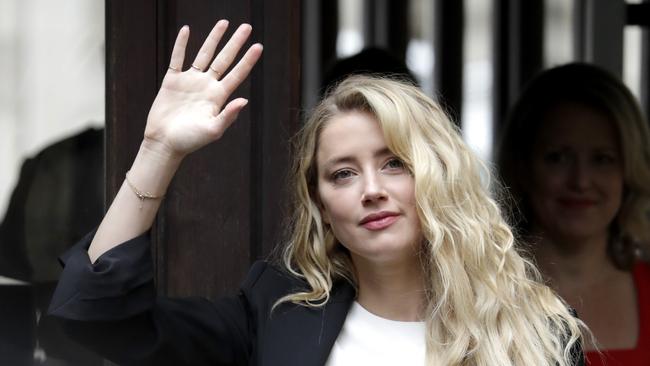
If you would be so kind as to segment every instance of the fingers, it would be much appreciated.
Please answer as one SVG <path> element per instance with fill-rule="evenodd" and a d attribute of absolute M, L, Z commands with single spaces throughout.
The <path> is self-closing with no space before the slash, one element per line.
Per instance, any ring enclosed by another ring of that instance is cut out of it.
<path fill-rule="evenodd" d="M 209 66 L 207 73 L 213 74 L 218 80 L 231 65 L 242 47 L 250 36 L 252 28 L 249 24 L 241 24 Z M 253 44 L 239 61 L 223 79 L 221 84 L 228 95 L 234 91 L 249 74 L 251 70 L 261 56 L 263 48 L 261 44 Z M 228 20 L 220 20 L 215 25 L 203 44 L 191 66 L 198 71 L 205 70 L 228 26 Z M 182 71 L 186 48 L 190 32 L 188 26 L 183 26 L 179 32 L 172 53 L 169 68 L 175 71 Z"/>
<path fill-rule="evenodd" d="M 253 67 L 259 59 L 263 50 L 263 46 L 258 43 L 249 48 L 246 53 L 230 72 L 220 81 L 227 94 L 229 94 L 233 92 L 249 74 Z"/>
<path fill-rule="evenodd" d="M 236 98 L 227 104 L 223 109 L 216 117 L 212 126 L 211 127 L 212 132 L 215 138 L 220 138 L 228 127 L 235 121 L 238 116 L 240 112 L 247 104 L 248 100 L 244 98 Z"/>
<path fill-rule="evenodd" d="M 229 21 L 221 19 L 217 22 L 204 42 L 199 51 L 192 65 L 197 68 L 201 71 L 205 70 L 212 59 L 217 46 L 226 30 L 228 26 Z"/>
<path fill-rule="evenodd" d="M 227 43 L 215 58 L 210 67 L 211 72 L 215 73 L 218 79 L 228 69 L 252 32 L 252 27 L 248 24 L 241 24 Z"/>
<path fill-rule="evenodd" d="M 169 69 L 176 71 L 182 71 L 184 60 L 185 55 L 185 51 L 187 44 L 189 36 L 189 27 L 185 24 L 180 30 L 177 36 L 173 49 L 170 60 Z"/>

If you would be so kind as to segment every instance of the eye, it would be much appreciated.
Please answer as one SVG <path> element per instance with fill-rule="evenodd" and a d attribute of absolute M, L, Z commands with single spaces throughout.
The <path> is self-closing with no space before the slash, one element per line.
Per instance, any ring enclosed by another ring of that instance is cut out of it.
<path fill-rule="evenodd" d="M 560 150 L 558 151 L 551 151 L 547 153 L 543 156 L 543 158 L 546 163 L 555 164 L 563 164 L 569 162 L 570 157 L 568 153 L 565 151 Z"/>
<path fill-rule="evenodd" d="M 353 176 L 353 172 L 351 170 L 347 169 L 342 169 L 335 172 L 331 174 L 331 180 L 335 182 L 339 182 L 350 178 Z"/>
<path fill-rule="evenodd" d="M 398 158 L 394 157 L 388 160 L 385 164 L 383 168 L 384 169 L 395 172 L 401 172 L 405 170 L 406 168 L 404 162 Z"/>
<path fill-rule="evenodd" d="M 599 165 L 609 165 L 614 164 L 617 160 L 615 156 L 611 154 L 605 153 L 598 153 L 600 154 L 596 154 L 593 158 L 594 163 L 598 164 Z"/>

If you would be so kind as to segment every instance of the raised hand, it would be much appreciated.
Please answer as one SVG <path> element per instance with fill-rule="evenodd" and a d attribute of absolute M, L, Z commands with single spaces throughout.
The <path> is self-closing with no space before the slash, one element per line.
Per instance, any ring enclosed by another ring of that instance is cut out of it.
<path fill-rule="evenodd" d="M 251 26 L 243 23 L 213 60 L 215 50 L 228 26 L 228 21 L 222 20 L 216 24 L 203 44 L 190 67 L 183 72 L 185 51 L 189 36 L 189 29 L 186 25 L 179 32 L 172 53 L 169 67 L 148 116 L 144 139 L 125 180 L 99 226 L 88 250 L 89 259 L 94 262 L 105 252 L 125 241 L 135 237 L 150 228 L 174 174 L 187 154 L 207 144 L 220 138 L 248 101 L 242 98 L 237 98 L 227 103 L 229 97 L 248 75 L 262 53 L 262 45 L 253 44 L 235 65 L 228 71 L 251 32 Z"/>
<path fill-rule="evenodd" d="M 213 60 L 215 50 L 228 26 L 228 20 L 219 20 L 204 42 L 190 67 L 183 71 L 185 51 L 190 32 L 188 26 L 184 26 L 179 32 L 172 53 L 169 68 L 149 113 L 145 133 L 145 143 L 174 157 L 181 158 L 207 144 L 219 139 L 248 102 L 245 98 L 237 98 L 226 104 L 228 98 L 248 75 L 262 54 L 262 44 L 253 44 L 230 71 L 225 73 L 234 61 L 241 48 L 251 34 L 252 28 L 247 24 L 240 25 L 228 42 Z"/>

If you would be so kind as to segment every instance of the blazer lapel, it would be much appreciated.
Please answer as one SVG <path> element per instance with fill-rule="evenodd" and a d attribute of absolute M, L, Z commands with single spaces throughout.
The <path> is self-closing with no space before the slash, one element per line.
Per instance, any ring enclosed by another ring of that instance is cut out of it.
<path fill-rule="evenodd" d="M 327 304 L 323 307 L 313 308 L 291 304 L 282 305 L 273 312 L 264 336 L 265 344 L 260 359 L 261 363 L 266 365 L 291 366 L 320 366 L 325 365 L 333 345 L 341 330 L 351 304 L 355 296 L 355 290 L 346 282 L 341 282 L 336 286 Z"/>

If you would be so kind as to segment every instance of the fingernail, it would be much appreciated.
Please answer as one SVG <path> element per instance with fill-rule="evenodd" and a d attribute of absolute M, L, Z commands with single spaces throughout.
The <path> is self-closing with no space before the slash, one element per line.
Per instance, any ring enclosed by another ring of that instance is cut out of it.
<path fill-rule="evenodd" d="M 241 107 L 239 108 L 244 108 L 248 103 L 248 99 L 243 99 L 242 104 L 241 102 Z"/>

